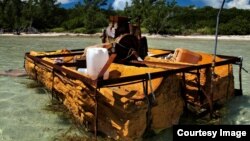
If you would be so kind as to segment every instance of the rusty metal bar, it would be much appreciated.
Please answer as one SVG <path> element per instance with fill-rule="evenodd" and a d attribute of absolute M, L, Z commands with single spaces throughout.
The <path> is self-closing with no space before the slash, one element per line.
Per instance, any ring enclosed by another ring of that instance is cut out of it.
<path fill-rule="evenodd" d="M 157 67 L 169 69 L 174 68 L 176 69 L 181 68 L 192 66 L 196 66 L 198 65 L 188 64 L 181 63 L 165 62 L 158 62 L 144 61 L 140 61 L 134 60 L 130 62 L 133 64 L 148 65 L 149 65 Z"/>
<path fill-rule="evenodd" d="M 209 64 L 204 64 L 195 66 L 191 66 L 183 67 L 178 69 L 166 70 L 158 72 L 151 73 L 151 78 L 153 79 L 161 77 L 166 77 L 173 74 L 185 72 L 191 72 L 189 71 L 205 68 L 210 68 L 212 64 L 211 63 Z M 143 79 L 147 78 L 147 74 L 139 74 L 141 75 L 131 76 L 123 77 L 114 79 L 104 80 L 98 80 L 98 86 L 102 87 L 103 86 L 108 85 L 121 83 Z M 239 60 L 237 59 L 239 58 L 235 57 L 228 60 L 224 60 L 220 62 L 216 62 L 215 65 L 216 66 L 220 66 L 228 64 L 235 63 Z"/>
<path fill-rule="evenodd" d="M 239 63 L 239 86 L 240 88 L 238 93 L 236 94 L 239 96 L 243 95 L 242 88 L 242 64 L 243 58 L 241 58 L 241 61 Z"/>
<path fill-rule="evenodd" d="M 88 87 L 94 91 L 94 87 L 92 86 L 95 86 L 96 82 L 89 78 L 79 74 L 77 72 L 71 71 L 65 68 L 60 66 L 47 61 L 37 57 L 33 56 L 29 55 L 31 54 L 26 54 L 27 57 L 31 59 L 35 62 L 39 62 L 46 65 L 50 66 L 55 69 L 53 70 L 63 74 L 63 72 L 67 74 L 66 75 L 72 78 L 77 79 L 83 82 Z"/>

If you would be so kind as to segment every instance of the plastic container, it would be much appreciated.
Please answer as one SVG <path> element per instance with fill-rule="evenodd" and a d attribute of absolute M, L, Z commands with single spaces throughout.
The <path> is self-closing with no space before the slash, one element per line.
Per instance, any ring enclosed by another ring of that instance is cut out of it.
<path fill-rule="evenodd" d="M 182 62 L 196 64 L 202 59 L 202 56 L 200 54 L 190 51 L 186 49 L 181 48 L 177 48 L 174 53 L 173 57 L 175 58 L 176 62 Z"/>
<path fill-rule="evenodd" d="M 106 48 L 90 47 L 92 48 L 87 48 L 86 55 L 87 69 L 87 73 L 91 78 L 92 80 L 96 80 L 98 76 L 98 75 L 108 60 L 109 58 L 108 50 Z M 108 79 L 109 75 L 109 73 L 107 70 L 104 74 L 103 79 Z"/>

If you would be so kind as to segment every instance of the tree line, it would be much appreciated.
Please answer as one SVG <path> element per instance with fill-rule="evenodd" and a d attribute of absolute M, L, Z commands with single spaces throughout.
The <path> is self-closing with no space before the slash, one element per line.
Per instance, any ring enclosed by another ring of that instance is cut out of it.
<path fill-rule="evenodd" d="M 6 32 L 12 32 L 16 33 L 25 32 L 63 32 L 86 33 L 92 33 L 101 32 L 102 29 L 108 26 L 108 20 L 110 15 L 118 15 L 130 17 L 132 23 L 140 23 L 143 32 L 153 34 L 172 34 L 176 35 L 181 34 L 181 35 L 198 34 L 214 34 L 215 30 L 216 18 L 218 9 L 207 7 L 197 8 L 193 6 L 183 7 L 178 6 L 176 0 L 132 0 L 132 5 L 130 6 L 127 4 L 124 10 L 114 10 L 111 5 L 108 5 L 107 0 L 83 0 L 83 3 L 76 4 L 74 8 L 68 9 L 62 8 L 56 0 L 0 0 L 0 30 Z M 243 35 L 250 34 L 250 10 L 245 10 L 232 8 L 230 9 L 223 9 L 220 20 L 219 34 L 226 35 Z"/>

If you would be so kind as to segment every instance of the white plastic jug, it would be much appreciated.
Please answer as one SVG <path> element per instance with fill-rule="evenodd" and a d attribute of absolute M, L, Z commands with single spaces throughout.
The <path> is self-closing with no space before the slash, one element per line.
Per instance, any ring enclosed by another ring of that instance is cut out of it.
<path fill-rule="evenodd" d="M 92 47 L 91 48 L 87 48 L 86 56 L 87 68 L 87 73 L 91 78 L 93 80 L 97 79 L 98 75 L 108 60 L 109 58 L 108 50 L 106 48 Z M 107 70 L 104 74 L 103 79 L 108 79 L 109 75 L 109 73 Z"/>

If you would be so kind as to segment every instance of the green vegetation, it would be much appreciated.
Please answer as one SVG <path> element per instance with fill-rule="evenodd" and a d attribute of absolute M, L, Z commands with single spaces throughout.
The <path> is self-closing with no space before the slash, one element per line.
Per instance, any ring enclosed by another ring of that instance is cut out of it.
<path fill-rule="evenodd" d="M 60 7 L 56 0 L 0 0 L 0 31 L 19 33 L 22 32 L 32 33 L 37 32 L 62 32 L 85 33 L 90 33 L 101 32 L 102 29 L 108 26 L 108 18 L 112 15 L 118 15 L 131 17 L 133 23 L 140 23 L 144 33 L 147 32 L 153 34 L 179 34 L 183 35 L 196 34 L 214 34 L 215 30 L 216 18 L 218 10 L 211 7 L 196 8 L 192 6 L 186 7 L 179 7 L 175 0 L 167 0 L 169 1 L 161 0 L 132 0 L 132 6 L 126 6 L 124 11 L 113 10 L 111 6 L 105 9 L 99 8 L 102 6 L 107 4 L 107 0 L 84 0 L 83 4 L 79 3 L 72 9 L 65 9 Z M 243 35 L 250 34 L 250 10 L 244 10 L 233 8 L 231 9 L 224 9 L 221 14 L 219 34 L 228 35 L 236 34 L 239 35 Z"/>

